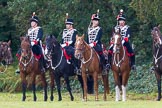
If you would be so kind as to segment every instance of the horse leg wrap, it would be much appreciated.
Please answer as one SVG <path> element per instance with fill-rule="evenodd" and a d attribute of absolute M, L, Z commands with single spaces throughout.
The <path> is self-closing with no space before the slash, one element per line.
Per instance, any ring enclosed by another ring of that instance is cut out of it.
<path fill-rule="evenodd" d="M 126 101 L 126 88 L 123 84 L 122 87 L 122 101 Z"/>
<path fill-rule="evenodd" d="M 114 101 L 119 101 L 120 99 L 120 91 L 119 86 L 117 86 L 115 87 L 116 95 L 116 100 Z"/>

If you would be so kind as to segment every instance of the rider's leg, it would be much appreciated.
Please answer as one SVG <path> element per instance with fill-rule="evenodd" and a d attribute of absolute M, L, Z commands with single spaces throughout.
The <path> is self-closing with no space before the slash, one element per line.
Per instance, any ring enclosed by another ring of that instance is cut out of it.
<path fill-rule="evenodd" d="M 45 72 L 45 62 L 42 51 L 41 46 L 38 45 L 36 48 L 36 53 L 35 51 L 36 55 L 40 55 L 40 58 L 38 58 L 39 60 L 39 64 L 41 72 Z"/>
<path fill-rule="evenodd" d="M 111 67 L 112 56 L 113 50 L 113 45 L 111 45 L 108 51 L 108 61 L 107 66 L 109 70 Z"/>
<path fill-rule="evenodd" d="M 131 46 L 129 42 L 125 42 L 123 45 L 126 47 L 130 57 L 131 63 L 131 68 L 132 70 L 136 70 L 135 61 L 135 55 Z"/>

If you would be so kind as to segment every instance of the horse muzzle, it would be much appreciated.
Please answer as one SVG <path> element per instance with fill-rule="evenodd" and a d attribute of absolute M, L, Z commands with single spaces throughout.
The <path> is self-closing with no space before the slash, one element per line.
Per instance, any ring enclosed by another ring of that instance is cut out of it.
<path fill-rule="evenodd" d="M 79 60 L 83 58 L 82 55 L 83 54 L 77 53 L 79 54 L 75 54 L 75 58 L 79 59 Z"/>

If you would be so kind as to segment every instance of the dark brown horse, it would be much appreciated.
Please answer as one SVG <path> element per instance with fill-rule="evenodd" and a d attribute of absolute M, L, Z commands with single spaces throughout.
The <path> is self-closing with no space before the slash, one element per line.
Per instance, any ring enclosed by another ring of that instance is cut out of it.
<path fill-rule="evenodd" d="M 7 66 L 13 63 L 13 59 L 10 44 L 11 46 L 11 41 L 7 41 L 9 42 L 0 42 L 0 58 L 1 68 L 2 70 L 0 72 L 2 73 L 6 71 L 7 70 Z"/>
<path fill-rule="evenodd" d="M 9 42 L 0 42 L 0 62 L 4 60 L 6 63 L 6 64 L 10 64 L 14 61 L 13 60 L 10 44 L 11 44 L 11 41 L 7 41 Z"/>
<path fill-rule="evenodd" d="M 21 56 L 19 62 L 20 75 L 22 82 L 22 90 L 23 94 L 22 101 L 25 101 L 26 97 L 27 80 L 27 76 L 29 76 L 31 79 L 30 80 L 32 84 L 33 94 L 33 100 L 35 101 L 37 100 L 36 93 L 36 76 L 39 75 L 40 75 L 44 89 L 44 101 L 47 101 L 47 84 L 45 76 L 45 73 L 40 71 L 39 63 L 38 59 L 35 58 L 32 51 L 30 42 L 29 37 L 25 36 L 27 37 L 21 37 Z"/>
<path fill-rule="evenodd" d="M 154 60 L 153 58 L 153 63 L 155 70 L 155 75 L 157 80 L 158 90 L 158 94 L 157 101 L 160 101 L 161 97 L 161 82 L 162 68 L 162 38 L 161 33 L 159 27 L 154 27 L 152 31 L 151 31 L 153 42 L 153 56 Z"/>
<path fill-rule="evenodd" d="M 61 101 L 62 100 L 61 89 L 61 77 L 63 77 L 66 83 L 68 92 L 69 92 L 71 100 L 72 102 L 74 99 L 74 97 L 71 90 L 70 81 L 69 77 L 72 76 L 76 75 L 75 71 L 74 70 L 74 66 L 72 64 L 68 64 L 66 59 L 63 53 L 63 50 L 60 44 L 56 38 L 55 36 L 51 35 L 47 36 L 46 37 L 46 48 L 45 53 L 46 57 L 50 59 L 51 63 L 51 67 L 54 71 L 53 72 L 55 78 L 56 86 L 57 84 L 58 97 L 58 101 Z M 82 88 L 83 88 L 83 84 L 82 77 L 79 75 L 77 75 L 77 76 Z"/>
<path fill-rule="evenodd" d="M 126 52 L 126 50 L 122 44 L 122 39 L 123 39 L 119 32 L 120 31 L 117 31 L 113 33 L 112 41 L 114 42 L 113 52 L 112 61 L 112 69 L 115 82 L 116 99 L 114 100 L 119 101 L 120 99 L 120 91 L 122 91 L 122 101 L 126 101 L 126 88 L 130 72 L 131 69 L 130 66 L 129 58 Z"/>
<path fill-rule="evenodd" d="M 95 96 L 95 100 L 98 100 L 98 78 L 99 74 L 102 74 L 102 69 L 100 64 L 99 57 L 95 50 L 88 45 L 84 40 L 84 35 L 81 37 L 77 36 L 76 38 L 75 49 L 75 56 L 76 58 L 81 60 L 81 68 L 83 81 L 84 89 L 84 101 L 87 101 L 87 77 L 89 77 L 89 75 L 93 77 L 94 84 Z M 106 95 L 109 91 L 108 80 L 108 74 L 104 74 L 106 75 L 102 75 L 102 77 L 104 85 L 104 100 L 106 100 Z"/>

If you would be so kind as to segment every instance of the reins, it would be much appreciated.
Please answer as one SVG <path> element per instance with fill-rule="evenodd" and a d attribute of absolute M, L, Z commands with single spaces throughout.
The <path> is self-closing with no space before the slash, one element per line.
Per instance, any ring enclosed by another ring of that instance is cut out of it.
<path fill-rule="evenodd" d="M 93 56 L 93 51 L 91 47 L 91 54 L 88 60 L 85 61 L 85 60 L 84 56 L 82 60 L 81 58 L 81 62 L 84 64 L 88 63 L 92 58 Z"/>
<path fill-rule="evenodd" d="M 31 62 L 34 56 L 33 55 L 32 51 L 31 50 L 31 55 L 29 60 L 28 63 L 26 59 L 25 62 L 22 60 L 22 56 L 20 57 L 19 66 L 21 63 L 24 67 L 24 71 L 26 67 L 30 62 Z"/>
<path fill-rule="evenodd" d="M 126 56 L 124 46 L 122 44 L 123 51 L 124 53 L 122 59 L 119 60 L 119 56 L 120 55 L 115 53 L 113 63 L 114 64 L 118 67 L 120 67 L 120 66 L 122 62 L 123 60 L 124 62 L 125 54 Z M 116 56 L 117 58 L 118 60 L 116 60 Z"/>
<path fill-rule="evenodd" d="M 61 48 L 61 57 L 57 65 L 55 66 L 53 66 L 52 59 L 47 60 L 50 62 L 51 65 L 51 68 L 54 70 L 59 67 L 62 61 L 63 56 L 63 52 Z M 49 54 L 52 55 L 52 53 Z M 53 44 L 53 46 L 54 46 L 54 45 Z"/>

